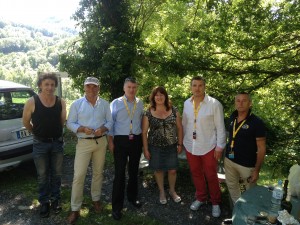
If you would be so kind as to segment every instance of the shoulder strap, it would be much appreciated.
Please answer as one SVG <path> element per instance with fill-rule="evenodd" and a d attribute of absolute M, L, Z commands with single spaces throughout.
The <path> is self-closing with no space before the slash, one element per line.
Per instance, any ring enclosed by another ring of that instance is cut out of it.
<path fill-rule="evenodd" d="M 173 105 L 172 108 L 172 112 L 175 118 L 177 118 L 177 111 L 175 107 Z"/>
<path fill-rule="evenodd" d="M 39 95 L 33 95 L 34 102 L 35 106 L 40 103 L 41 105 L 41 102 L 38 96 Z"/>
<path fill-rule="evenodd" d="M 33 95 L 34 100 L 37 101 L 38 97 L 38 95 Z"/>
<path fill-rule="evenodd" d="M 150 107 L 149 109 L 145 111 L 146 113 L 146 115 L 147 117 L 151 117 L 152 116 Z"/>
<path fill-rule="evenodd" d="M 56 96 L 55 106 L 54 107 L 61 111 L 62 109 L 61 98 L 58 96 Z"/>
<path fill-rule="evenodd" d="M 61 98 L 58 96 L 56 96 L 56 99 L 57 103 L 61 105 Z"/>

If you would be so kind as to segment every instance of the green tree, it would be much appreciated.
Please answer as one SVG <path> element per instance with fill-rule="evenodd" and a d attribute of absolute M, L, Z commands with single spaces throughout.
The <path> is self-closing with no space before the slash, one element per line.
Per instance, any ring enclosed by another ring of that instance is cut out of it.
<path fill-rule="evenodd" d="M 207 79 L 213 88 L 212 92 L 218 97 L 223 99 L 226 107 L 230 105 L 225 96 L 232 95 L 238 90 L 242 90 L 252 92 L 268 85 L 281 77 L 299 75 L 300 70 L 299 63 L 299 30 L 300 26 L 299 11 L 299 1 L 248 1 L 244 0 L 228 1 L 203 1 L 199 0 L 188 3 L 181 1 L 166 2 L 153 18 L 151 22 L 153 29 L 146 30 L 144 58 L 148 60 L 150 68 L 155 68 L 157 73 L 170 75 L 174 74 L 183 77 L 187 75 L 203 74 Z"/>
<path fill-rule="evenodd" d="M 156 85 L 165 85 L 172 98 L 173 102 L 181 108 L 183 100 L 189 96 L 189 80 L 191 76 L 200 74 L 206 77 L 208 86 L 207 92 L 221 101 L 228 117 L 233 108 L 233 97 L 237 91 L 246 91 L 252 93 L 258 104 L 254 109 L 265 121 L 269 129 L 269 153 L 275 156 L 276 160 L 281 159 L 276 154 L 282 152 L 289 152 L 288 157 L 292 163 L 299 160 L 299 134 L 297 130 L 299 126 L 299 107 L 300 59 L 300 7 L 299 0 L 279 0 L 274 1 L 260 0 L 235 0 L 227 1 L 223 0 L 211 1 L 201 0 L 189 1 L 185 0 L 143 1 L 132 0 L 128 1 L 110 1 L 104 0 L 93 1 L 81 0 L 81 9 L 76 12 L 75 17 L 82 30 L 80 34 L 80 38 L 61 59 L 62 68 L 66 69 L 72 75 L 76 84 L 81 86 L 84 78 L 89 75 L 100 77 L 103 84 L 103 90 L 111 93 L 111 97 L 115 97 L 121 94 L 124 76 L 138 76 L 142 82 L 139 93 L 146 102 L 151 89 Z M 273 166 L 279 161 L 273 161 Z M 279 95 L 281 100 L 276 99 Z"/>
<path fill-rule="evenodd" d="M 79 24 L 81 31 L 79 34 L 80 40 L 70 47 L 67 53 L 63 54 L 60 59 L 61 66 L 61 70 L 67 71 L 75 81 L 76 86 L 82 85 L 84 79 L 88 76 L 94 76 L 101 79 L 101 88 L 104 92 L 108 92 L 111 94 L 110 98 L 115 98 L 123 93 L 123 82 L 126 77 L 135 75 L 133 66 L 137 53 L 136 47 L 139 41 L 140 33 L 138 29 L 134 29 L 130 21 L 131 15 L 128 1 L 118 0 L 96 0 L 90 1 L 82 0 L 80 9 L 75 13 L 74 18 Z"/>

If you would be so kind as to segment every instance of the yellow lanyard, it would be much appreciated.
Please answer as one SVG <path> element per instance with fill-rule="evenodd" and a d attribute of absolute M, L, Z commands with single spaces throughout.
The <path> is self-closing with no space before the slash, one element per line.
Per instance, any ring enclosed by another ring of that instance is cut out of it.
<path fill-rule="evenodd" d="M 246 121 L 246 119 L 239 125 L 237 129 L 234 128 L 236 128 L 236 124 L 237 118 L 234 120 L 233 131 L 231 144 L 230 146 L 232 150 L 234 146 L 234 140 L 236 135 L 240 129 Z"/>
<path fill-rule="evenodd" d="M 196 105 L 194 100 L 193 101 L 194 118 L 194 131 L 196 131 L 196 127 L 197 117 L 200 110 L 200 106 L 201 104 L 200 102 L 198 106 L 196 109 Z"/>
<path fill-rule="evenodd" d="M 131 121 L 130 124 L 130 133 L 132 133 L 132 129 L 133 127 L 132 122 L 133 118 L 136 108 L 136 100 L 134 100 L 134 106 L 132 111 L 131 113 L 127 104 L 127 102 L 124 96 L 123 97 L 123 101 L 125 105 L 128 115 L 129 116 Z"/>

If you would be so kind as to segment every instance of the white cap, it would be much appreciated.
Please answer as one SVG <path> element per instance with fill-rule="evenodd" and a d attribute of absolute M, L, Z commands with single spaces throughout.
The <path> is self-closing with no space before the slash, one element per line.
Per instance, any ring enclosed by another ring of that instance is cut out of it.
<path fill-rule="evenodd" d="M 84 83 L 84 85 L 91 84 L 95 84 L 93 85 L 99 86 L 99 80 L 97 78 L 93 77 L 87 77 Z"/>

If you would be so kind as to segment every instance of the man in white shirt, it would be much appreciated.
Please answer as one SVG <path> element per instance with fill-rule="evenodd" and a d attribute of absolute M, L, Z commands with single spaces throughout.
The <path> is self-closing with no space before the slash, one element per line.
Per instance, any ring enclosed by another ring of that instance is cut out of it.
<path fill-rule="evenodd" d="M 226 135 L 224 121 L 223 107 L 219 101 L 207 95 L 205 91 L 206 86 L 204 77 L 197 76 L 192 78 L 191 83 L 191 91 L 193 95 L 185 101 L 184 106 L 182 123 L 183 123 L 184 136 L 183 143 L 186 150 L 186 154 L 196 191 L 195 195 L 196 199 L 189 207 L 193 210 L 198 210 L 199 207 L 207 201 L 208 194 L 206 190 L 208 189 L 211 202 L 212 204 L 212 213 L 213 217 L 219 217 L 221 213 L 219 205 L 221 202 L 221 193 L 217 173 L 217 161 L 221 158 L 223 150 L 226 144 Z M 206 181 L 208 185 L 207 189 L 206 185 Z"/>

